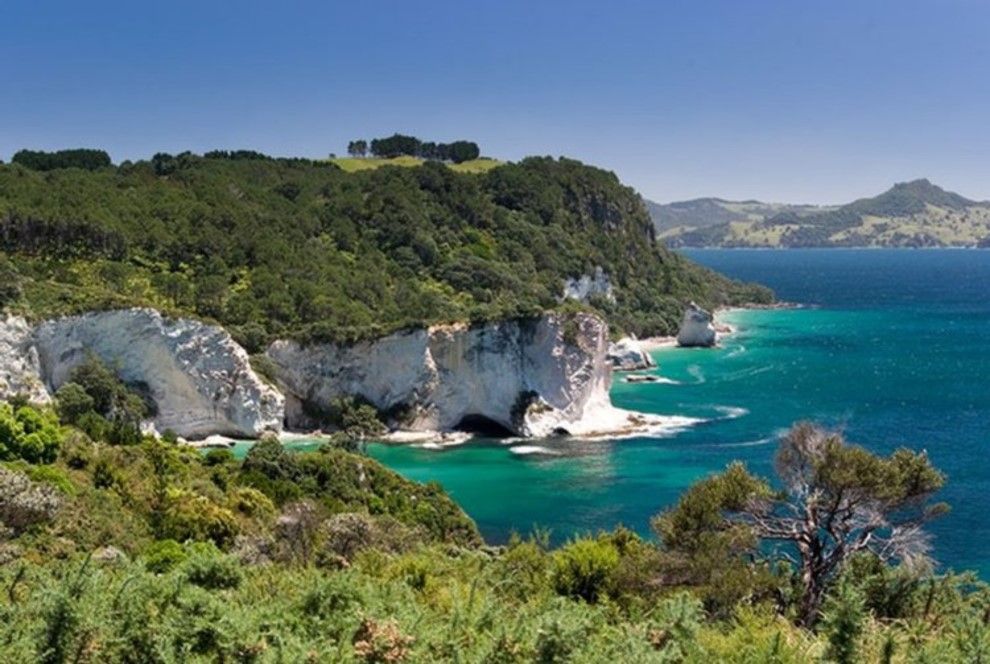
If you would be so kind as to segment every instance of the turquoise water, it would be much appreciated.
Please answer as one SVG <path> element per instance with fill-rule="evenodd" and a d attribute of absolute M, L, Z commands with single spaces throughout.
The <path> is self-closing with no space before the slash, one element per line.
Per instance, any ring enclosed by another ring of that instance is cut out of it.
<path fill-rule="evenodd" d="M 769 473 L 775 437 L 795 420 L 807 418 L 843 428 L 850 439 L 883 453 L 902 445 L 925 449 L 950 478 L 942 497 L 954 506 L 951 514 L 933 525 L 936 559 L 954 569 L 975 569 L 990 577 L 990 497 L 990 290 L 990 251 L 806 250 L 777 251 L 707 250 L 687 252 L 691 258 L 735 277 L 759 281 L 773 287 L 781 298 L 815 306 L 803 309 L 729 312 L 723 318 L 739 330 L 718 349 L 667 349 L 653 354 L 667 383 L 615 384 L 611 395 L 617 406 L 651 413 L 696 416 L 704 422 L 669 438 L 644 437 L 614 441 L 540 441 L 555 454 L 517 454 L 520 445 L 484 439 L 438 452 L 405 446 L 371 445 L 372 456 L 414 480 L 438 480 L 477 522 L 487 539 L 501 543 L 514 531 L 525 533 L 538 526 L 550 529 L 555 539 L 623 524 L 648 534 L 650 516 L 670 505 L 691 482 L 740 458 L 757 472 Z"/>

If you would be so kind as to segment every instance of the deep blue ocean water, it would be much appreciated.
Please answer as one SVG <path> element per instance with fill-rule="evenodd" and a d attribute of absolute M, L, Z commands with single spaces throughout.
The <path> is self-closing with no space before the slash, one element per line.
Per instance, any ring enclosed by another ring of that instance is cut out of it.
<path fill-rule="evenodd" d="M 648 534 L 650 516 L 670 505 L 691 482 L 740 458 L 756 472 L 769 473 L 777 435 L 798 419 L 812 419 L 844 430 L 848 438 L 880 453 L 904 446 L 927 450 L 934 463 L 949 475 L 941 497 L 952 505 L 952 513 L 932 525 L 936 559 L 948 568 L 977 570 L 990 577 L 990 251 L 950 250 L 703 250 L 684 252 L 694 260 L 737 278 L 761 282 L 773 288 L 781 299 L 810 305 L 801 309 L 727 312 L 722 318 L 739 329 L 719 349 L 667 349 L 654 353 L 666 383 L 636 384 L 616 382 L 611 395 L 617 406 L 654 413 L 701 417 L 704 423 L 667 438 L 646 437 L 615 441 L 552 441 L 539 443 L 556 454 L 519 454 L 533 443 L 480 440 L 439 452 L 404 446 L 372 445 L 370 454 L 412 479 L 439 481 L 470 514 L 490 541 L 502 542 L 514 531 L 526 533 L 536 526 L 550 528 L 557 542 L 575 533 L 609 529 L 620 523 Z"/>

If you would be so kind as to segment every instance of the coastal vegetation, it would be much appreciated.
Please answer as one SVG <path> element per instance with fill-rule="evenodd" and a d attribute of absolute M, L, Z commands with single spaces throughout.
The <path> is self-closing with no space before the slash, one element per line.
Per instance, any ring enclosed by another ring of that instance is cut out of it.
<path fill-rule="evenodd" d="M 821 575 L 821 593 L 811 614 L 806 611 L 809 590 L 799 552 L 767 546 L 774 536 L 766 518 L 791 519 L 793 507 L 895 540 L 910 522 L 899 515 L 924 507 L 943 479 L 922 455 L 901 451 L 882 458 L 806 424 L 791 431 L 777 452 L 780 477 L 768 483 L 734 464 L 722 474 L 703 479 L 654 520 L 655 536 L 645 537 L 623 528 L 575 537 L 556 549 L 540 531 L 496 547 L 483 542 L 474 525 L 438 486 L 410 483 L 372 460 L 329 443 L 318 452 L 294 453 L 271 436 L 256 444 L 241 462 L 224 449 L 202 451 L 149 437 L 123 445 L 94 439 L 73 425 L 58 427 L 54 411 L 25 405 L 2 405 L 23 421 L 43 421 L 55 437 L 54 454 L 43 458 L 7 458 L 0 470 L 0 614 L 4 622 L 0 651 L 9 662 L 347 661 L 356 662 L 589 662 L 606 660 L 648 662 L 965 662 L 984 661 L 990 648 L 990 591 L 971 576 L 932 572 L 921 555 L 885 557 L 886 547 L 843 547 L 861 537 L 833 539 L 829 526 L 807 532 L 809 546 L 838 562 Z"/>
<path fill-rule="evenodd" d="M 611 173 L 567 159 L 531 158 L 476 174 L 462 174 L 434 161 L 412 168 L 382 168 L 348 173 L 328 162 L 274 158 L 252 151 L 214 151 L 203 155 L 158 153 L 150 160 L 96 168 L 35 169 L 16 163 L 0 166 L 0 271 L 6 277 L 0 295 L 8 308 L 35 318 L 136 305 L 220 322 L 253 354 L 275 337 L 346 340 L 380 335 L 398 329 L 452 321 L 483 321 L 533 315 L 549 309 L 578 306 L 596 311 L 609 320 L 613 333 L 670 334 L 676 329 L 684 302 L 693 300 L 704 306 L 771 300 L 767 289 L 732 282 L 658 246 L 642 200 Z M 613 297 L 593 297 L 582 303 L 561 302 L 565 281 L 594 273 L 600 267 L 613 286 Z"/>

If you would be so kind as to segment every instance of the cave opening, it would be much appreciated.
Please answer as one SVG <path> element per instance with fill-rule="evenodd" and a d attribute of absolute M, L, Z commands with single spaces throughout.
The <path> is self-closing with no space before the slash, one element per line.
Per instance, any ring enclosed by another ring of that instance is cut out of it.
<path fill-rule="evenodd" d="M 495 438 L 503 438 L 515 436 L 514 432 L 503 425 L 483 415 L 473 413 L 465 415 L 455 427 L 455 430 L 473 434 L 480 437 Z"/>

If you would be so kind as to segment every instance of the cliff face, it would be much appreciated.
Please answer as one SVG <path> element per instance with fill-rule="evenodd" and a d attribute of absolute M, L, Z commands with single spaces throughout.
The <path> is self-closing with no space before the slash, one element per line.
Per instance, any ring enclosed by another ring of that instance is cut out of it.
<path fill-rule="evenodd" d="M 256 437 L 266 430 L 313 427 L 313 409 L 326 408 L 337 396 L 362 396 L 388 415 L 399 428 L 416 431 L 442 431 L 498 428 L 514 435 L 540 437 L 562 434 L 586 435 L 626 431 L 644 424 L 643 417 L 611 407 L 608 392 L 611 379 L 606 322 L 591 314 L 558 315 L 494 322 L 478 326 L 446 325 L 394 334 L 380 339 L 347 346 L 328 344 L 304 346 L 292 341 L 276 341 L 267 351 L 276 368 L 281 392 L 261 381 L 251 369 L 247 353 L 221 328 L 186 319 L 170 320 L 151 309 L 129 309 L 53 319 L 34 327 L 17 317 L 0 318 L 0 398 L 26 393 L 33 401 L 44 402 L 69 378 L 72 370 L 91 352 L 116 370 L 125 382 L 142 386 L 156 403 L 155 429 L 170 429 L 190 439 L 219 433 L 237 437 Z"/>
<path fill-rule="evenodd" d="M 186 319 L 170 320 L 148 308 L 93 313 L 47 321 L 33 330 L 22 321 L 0 326 L 6 330 L 7 345 L 0 341 L 0 375 L 14 376 L 0 392 L 0 396 L 26 392 L 36 401 L 47 401 L 55 390 L 68 380 L 71 370 L 91 352 L 116 370 L 125 382 L 144 385 L 158 406 L 153 425 L 160 431 L 171 429 L 181 436 L 196 438 L 216 433 L 253 438 L 268 429 L 281 429 L 283 400 L 277 391 L 263 383 L 251 369 L 246 352 L 221 328 Z"/>
<path fill-rule="evenodd" d="M 0 399 L 20 394 L 26 396 L 34 403 L 48 403 L 50 397 L 41 378 L 40 361 L 33 340 L 33 329 L 25 319 L 15 316 L 0 316 Z"/>
<path fill-rule="evenodd" d="M 303 411 L 303 404 L 324 405 L 345 394 L 362 396 L 381 410 L 401 413 L 401 427 L 413 430 L 449 430 L 491 423 L 519 436 L 547 436 L 556 433 L 582 434 L 613 425 L 623 417 L 609 402 L 610 369 L 605 360 L 608 327 L 600 318 L 585 314 L 566 317 L 550 314 L 538 318 L 498 322 L 476 327 L 453 325 L 391 335 L 382 339 L 345 347 L 329 344 L 304 347 L 289 341 L 277 341 L 268 350 L 287 398 L 287 421 L 290 427 L 311 425 Z"/>

